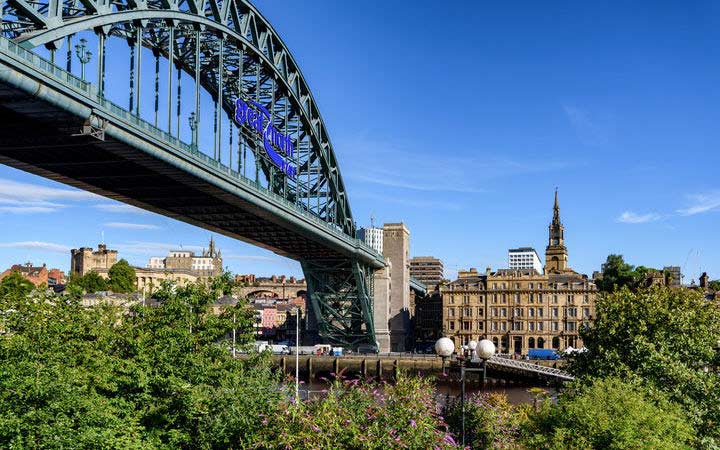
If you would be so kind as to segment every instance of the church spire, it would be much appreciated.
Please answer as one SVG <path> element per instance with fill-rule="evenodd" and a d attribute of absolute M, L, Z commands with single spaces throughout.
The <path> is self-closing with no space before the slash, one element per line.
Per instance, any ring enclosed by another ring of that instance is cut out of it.
<path fill-rule="evenodd" d="M 552 223 L 549 226 L 549 236 L 548 245 L 546 249 L 546 265 L 545 269 L 546 273 L 561 273 L 567 270 L 567 250 L 564 243 L 564 228 L 561 222 L 560 217 L 558 194 L 558 190 L 556 187 L 555 192 Z"/>

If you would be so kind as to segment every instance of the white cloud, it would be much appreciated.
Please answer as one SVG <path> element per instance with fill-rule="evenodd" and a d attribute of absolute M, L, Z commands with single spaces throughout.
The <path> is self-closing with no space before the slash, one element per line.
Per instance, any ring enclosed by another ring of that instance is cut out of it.
<path fill-rule="evenodd" d="M 36 206 L 31 206 L 0 206 L 0 212 L 12 214 L 22 214 L 45 213 L 56 212 L 59 208 L 54 207 Z"/>
<path fill-rule="evenodd" d="M 65 246 L 60 244 L 37 241 L 23 241 L 17 242 L 0 243 L 0 248 L 18 248 L 32 250 L 38 250 L 62 253 L 66 253 L 70 251 L 70 247 Z"/>
<path fill-rule="evenodd" d="M 102 225 L 109 228 L 123 229 L 140 230 L 156 230 L 161 228 L 157 225 L 147 224 L 129 223 L 123 222 L 109 222 Z"/>
<path fill-rule="evenodd" d="M 651 222 L 660 220 L 662 217 L 658 214 L 654 213 L 640 214 L 629 211 L 625 211 L 615 220 L 622 223 L 637 224 Z"/>
<path fill-rule="evenodd" d="M 0 197 L 11 199 L 15 199 L 19 201 L 42 202 L 50 200 L 79 200 L 96 199 L 100 197 L 95 194 L 77 189 L 68 189 L 56 188 L 26 183 L 21 183 L 6 179 L 0 179 Z"/>
<path fill-rule="evenodd" d="M 129 213 L 142 214 L 146 214 L 149 212 L 131 205 L 110 203 L 111 204 L 99 204 L 93 205 L 93 208 L 101 210 L 105 212 L 114 213 Z"/>
<path fill-rule="evenodd" d="M 0 179 L 0 212 L 14 214 L 53 213 L 69 206 L 68 205 L 52 201 L 53 200 L 78 201 L 97 198 L 99 197 L 94 194 L 75 189 L 65 189 L 18 182 L 6 179 Z"/>
<path fill-rule="evenodd" d="M 720 191 L 716 191 L 708 193 L 692 195 L 688 197 L 691 202 L 690 206 L 686 208 L 677 210 L 677 213 L 683 216 L 689 216 L 709 212 L 715 210 L 720 209 Z"/>

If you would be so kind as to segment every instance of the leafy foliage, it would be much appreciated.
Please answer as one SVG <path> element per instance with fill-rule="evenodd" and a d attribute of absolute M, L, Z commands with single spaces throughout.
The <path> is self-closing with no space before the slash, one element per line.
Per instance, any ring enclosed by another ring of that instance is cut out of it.
<path fill-rule="evenodd" d="M 276 388 L 280 380 L 271 372 L 269 361 L 262 355 L 246 360 L 236 360 L 230 356 L 224 336 L 231 330 L 233 314 L 236 320 L 241 343 L 250 341 L 252 316 L 242 303 L 219 316 L 209 314 L 209 306 L 218 294 L 202 284 L 181 288 L 166 285 L 161 291 L 161 304 L 156 308 L 136 306 L 128 316 L 112 306 L 82 307 L 78 297 L 17 293 L 1 298 L 0 308 L 15 311 L 5 317 L 5 334 L 0 335 L 0 424 L 0 446 L 18 448 L 247 448 L 262 427 L 259 411 L 273 412 L 284 394 Z"/>
<path fill-rule="evenodd" d="M 12 272 L 0 281 L 0 297 L 4 297 L 12 295 L 24 296 L 30 293 L 35 287 L 33 283 L 26 279 L 18 272 Z"/>
<path fill-rule="evenodd" d="M 72 275 L 67 285 L 67 289 L 75 294 L 90 293 L 94 293 L 107 290 L 107 281 L 94 271 L 91 271 L 82 276 L 75 274 Z"/>
<path fill-rule="evenodd" d="M 597 316 L 593 327 L 582 331 L 582 336 L 588 351 L 577 355 L 568 368 L 577 375 L 588 377 L 615 376 L 622 379 L 633 377 L 641 378 L 650 385 L 667 393 L 670 399 L 681 404 L 689 411 L 691 419 L 701 435 L 720 438 L 720 354 L 716 346 L 720 336 L 720 309 L 717 303 L 706 301 L 701 292 L 657 287 L 636 293 L 624 288 L 617 292 L 601 296 L 597 304 Z"/>
<path fill-rule="evenodd" d="M 516 439 L 520 422 L 520 416 L 513 406 L 509 404 L 506 396 L 502 393 L 493 392 L 491 393 L 477 393 L 467 398 L 465 406 L 465 421 L 466 439 L 465 443 L 474 449 L 492 449 L 515 448 Z M 456 436 L 461 436 L 462 430 L 462 409 L 459 401 L 454 401 L 446 407 L 446 419 L 449 426 Z"/>
<path fill-rule="evenodd" d="M 112 291 L 118 293 L 130 293 L 135 291 L 136 287 L 136 274 L 134 268 L 124 259 L 122 259 L 115 264 L 108 270 L 109 279 L 106 286 Z"/>
<path fill-rule="evenodd" d="M 681 406 L 668 400 L 666 396 L 635 381 L 629 382 L 614 378 L 592 380 L 588 383 L 579 383 L 561 396 L 557 405 L 546 404 L 537 414 L 529 416 L 523 427 L 523 443 L 527 448 L 550 449 L 626 449 L 630 448 L 669 449 L 689 448 L 695 437 L 693 428 Z"/>
<path fill-rule="evenodd" d="M 256 443 L 256 448 L 339 449 L 378 449 L 401 448 L 418 449 L 437 448 L 456 448 L 454 439 L 444 431 L 444 424 L 438 413 L 437 406 L 431 394 L 433 388 L 428 381 L 401 375 L 395 384 L 375 383 L 360 383 L 356 380 L 350 381 L 336 381 L 323 399 L 301 403 L 286 402 L 282 404 L 280 414 L 266 415 L 264 432 Z"/>

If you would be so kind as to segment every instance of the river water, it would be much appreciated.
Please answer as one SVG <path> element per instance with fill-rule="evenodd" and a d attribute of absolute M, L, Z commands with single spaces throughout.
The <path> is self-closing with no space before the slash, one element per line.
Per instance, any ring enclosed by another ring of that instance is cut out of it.
<path fill-rule="evenodd" d="M 510 404 L 517 405 L 533 402 L 533 395 L 528 392 L 528 389 L 535 387 L 541 388 L 548 392 L 551 399 L 555 401 L 557 397 L 557 389 L 546 385 L 535 384 L 521 385 L 508 385 L 488 384 L 484 388 L 477 383 L 468 383 L 466 386 L 466 398 L 477 392 L 493 392 L 504 393 L 507 397 Z M 461 385 L 458 383 L 436 382 L 434 396 L 440 405 L 444 405 L 447 398 L 459 398 L 461 394 Z M 315 381 L 309 384 L 301 384 L 300 389 L 300 396 L 304 399 L 308 397 L 313 398 L 321 398 L 329 387 L 329 384 Z"/>

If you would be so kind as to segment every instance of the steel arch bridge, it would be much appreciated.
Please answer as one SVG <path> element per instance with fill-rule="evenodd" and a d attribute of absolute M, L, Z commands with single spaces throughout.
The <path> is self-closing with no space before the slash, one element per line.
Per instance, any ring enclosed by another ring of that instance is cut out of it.
<path fill-rule="evenodd" d="M 358 240 L 347 194 L 329 136 L 311 92 L 297 64 L 275 30 L 250 2 L 241 0 L 0 0 L 2 31 L 0 47 L 0 162 L 5 164 L 240 239 L 300 261 L 307 280 L 312 320 L 321 340 L 350 346 L 375 342 L 372 291 L 372 272 L 384 266 L 384 258 Z M 120 66 L 128 69 L 126 108 L 112 102 L 107 95 L 119 90 L 106 86 Z M 120 41 L 128 55 L 109 49 Z M 94 76 L 89 80 L 84 76 L 89 63 Z M 148 57 L 155 70 L 148 70 Z"/>

